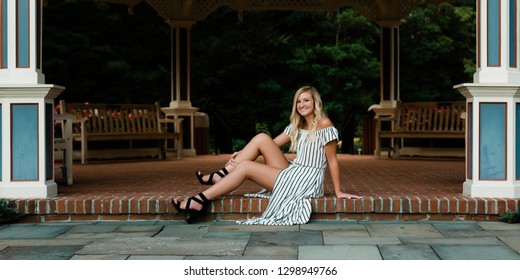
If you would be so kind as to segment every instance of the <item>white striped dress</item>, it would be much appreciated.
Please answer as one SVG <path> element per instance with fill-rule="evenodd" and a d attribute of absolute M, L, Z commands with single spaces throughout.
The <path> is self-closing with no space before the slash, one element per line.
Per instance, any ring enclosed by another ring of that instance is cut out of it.
<path fill-rule="evenodd" d="M 338 139 L 338 131 L 332 126 L 315 131 L 317 132 L 314 141 L 309 139 L 307 130 L 300 130 L 298 138 L 298 145 L 296 151 L 296 158 L 290 162 L 288 167 L 280 172 L 276 179 L 272 193 L 270 196 L 269 203 L 261 218 L 255 218 L 243 221 L 236 222 L 242 224 L 283 225 L 305 224 L 309 221 L 311 213 L 311 198 L 314 198 L 323 196 L 323 191 L 324 175 L 327 164 L 327 160 L 324 147 L 328 142 Z M 289 135 L 292 125 L 290 124 L 285 128 L 284 133 Z"/>

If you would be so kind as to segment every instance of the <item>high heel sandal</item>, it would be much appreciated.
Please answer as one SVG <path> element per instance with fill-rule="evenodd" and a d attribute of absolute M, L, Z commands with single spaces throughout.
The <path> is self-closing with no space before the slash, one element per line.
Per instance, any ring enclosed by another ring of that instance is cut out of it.
<path fill-rule="evenodd" d="M 203 200 L 201 200 L 195 196 L 188 199 L 186 205 L 186 220 L 188 224 L 192 224 L 193 222 L 204 214 L 206 213 L 207 208 L 210 203 L 210 201 L 205 197 L 203 193 L 199 193 L 198 196 Z M 203 206 L 200 210 L 191 209 L 189 208 L 192 200 Z"/>
<path fill-rule="evenodd" d="M 192 223 L 206 212 L 207 208 L 207 207 L 210 203 L 210 201 L 205 197 L 203 193 L 199 193 L 198 195 L 201 199 L 197 198 L 196 196 L 188 198 L 187 202 L 186 203 L 185 209 L 180 208 L 181 202 L 179 201 L 175 201 L 173 198 L 171 201 L 178 213 L 185 213 L 186 215 L 186 220 L 188 224 Z M 200 210 L 190 209 L 190 205 L 192 200 L 203 206 Z"/>
<path fill-rule="evenodd" d="M 178 213 L 184 213 L 185 211 L 185 209 L 181 209 L 180 206 L 181 202 L 179 201 L 176 202 L 173 198 L 171 201 L 171 202 L 176 210 L 177 210 Z"/>
<path fill-rule="evenodd" d="M 197 178 L 202 185 L 213 185 L 213 179 L 214 175 L 218 175 L 221 179 L 225 177 L 228 173 L 229 174 L 228 170 L 226 168 L 222 168 L 220 171 L 212 172 L 209 176 L 208 180 L 206 181 L 203 180 L 203 176 L 204 176 L 200 171 L 196 171 L 195 174 Z"/>

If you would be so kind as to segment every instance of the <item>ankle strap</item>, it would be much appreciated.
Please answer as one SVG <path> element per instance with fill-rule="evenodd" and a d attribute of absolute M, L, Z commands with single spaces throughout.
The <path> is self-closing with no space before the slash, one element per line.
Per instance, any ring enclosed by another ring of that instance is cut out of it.
<path fill-rule="evenodd" d="M 198 194 L 199 196 L 203 201 L 203 203 L 208 203 L 209 201 L 203 193 L 202 192 Z"/>
<path fill-rule="evenodd" d="M 199 193 L 198 196 L 203 200 L 201 200 L 195 196 L 192 197 L 188 199 L 187 206 L 188 204 L 187 209 L 189 206 L 189 204 L 191 201 L 192 200 L 198 203 L 203 206 L 209 203 L 210 202 L 205 196 L 203 193 Z"/>

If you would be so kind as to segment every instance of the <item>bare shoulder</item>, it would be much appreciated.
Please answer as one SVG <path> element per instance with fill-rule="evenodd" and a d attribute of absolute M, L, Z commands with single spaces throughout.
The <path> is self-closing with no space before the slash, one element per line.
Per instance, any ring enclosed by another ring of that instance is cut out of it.
<path fill-rule="evenodd" d="M 322 117 L 318 122 L 317 128 L 318 130 L 332 126 L 334 126 L 333 125 L 332 121 L 328 118 L 326 117 Z"/>

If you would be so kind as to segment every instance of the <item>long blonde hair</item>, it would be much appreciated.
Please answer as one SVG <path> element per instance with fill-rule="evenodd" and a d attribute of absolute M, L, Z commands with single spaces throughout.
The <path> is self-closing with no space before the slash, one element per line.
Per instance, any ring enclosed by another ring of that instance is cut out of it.
<path fill-rule="evenodd" d="M 316 88 L 309 86 L 304 86 L 297 90 L 294 97 L 290 121 L 292 125 L 292 128 L 289 135 L 291 140 L 289 151 L 295 152 L 298 144 L 298 138 L 299 132 L 306 124 L 309 131 L 309 136 L 311 141 L 314 141 L 316 133 L 318 122 L 324 115 L 322 108 L 322 103 L 320 95 Z M 304 92 L 310 92 L 314 102 L 314 109 L 313 111 L 314 117 L 311 123 L 307 125 L 305 118 L 298 113 L 297 108 L 297 102 L 299 95 Z"/>

